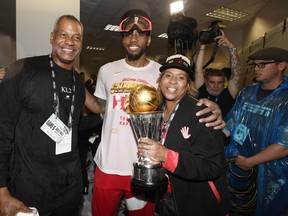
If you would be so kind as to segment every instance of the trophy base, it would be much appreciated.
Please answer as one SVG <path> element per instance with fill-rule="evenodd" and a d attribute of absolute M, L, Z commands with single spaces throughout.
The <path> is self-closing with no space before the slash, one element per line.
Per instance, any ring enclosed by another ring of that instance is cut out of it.
<path fill-rule="evenodd" d="M 131 181 L 134 186 L 141 189 L 150 191 L 157 190 L 161 189 L 163 187 L 163 183 L 166 178 L 165 177 L 165 173 L 164 169 L 161 164 L 159 164 L 147 165 L 135 162 L 133 165 L 134 165 L 134 172 Z"/>

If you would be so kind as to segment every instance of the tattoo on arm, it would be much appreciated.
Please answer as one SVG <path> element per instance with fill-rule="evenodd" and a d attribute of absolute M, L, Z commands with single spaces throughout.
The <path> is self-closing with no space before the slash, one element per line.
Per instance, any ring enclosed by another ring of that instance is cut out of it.
<path fill-rule="evenodd" d="M 231 71 L 231 75 L 229 79 L 229 81 L 233 81 L 236 88 L 239 89 L 241 75 L 241 71 L 239 59 L 238 55 L 236 50 L 231 52 L 230 53 L 230 57 Z"/>

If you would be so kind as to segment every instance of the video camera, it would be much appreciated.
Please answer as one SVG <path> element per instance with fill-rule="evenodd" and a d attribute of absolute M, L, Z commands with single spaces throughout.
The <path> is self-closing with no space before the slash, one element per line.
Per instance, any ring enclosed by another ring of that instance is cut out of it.
<path fill-rule="evenodd" d="M 195 18 L 189 17 L 184 16 L 182 13 L 177 13 L 179 14 L 174 14 L 171 18 L 167 31 L 168 39 L 169 44 L 173 47 L 174 47 L 176 43 L 176 47 L 177 53 L 182 54 L 186 50 L 190 50 L 194 48 L 198 38 L 197 26 L 198 24 Z"/>
<path fill-rule="evenodd" d="M 209 44 L 215 42 L 214 38 L 218 36 L 221 36 L 222 34 L 220 30 L 221 29 L 219 25 L 222 21 L 218 20 L 216 20 L 211 23 L 207 30 L 200 31 L 199 34 L 199 41 L 204 44 Z"/>

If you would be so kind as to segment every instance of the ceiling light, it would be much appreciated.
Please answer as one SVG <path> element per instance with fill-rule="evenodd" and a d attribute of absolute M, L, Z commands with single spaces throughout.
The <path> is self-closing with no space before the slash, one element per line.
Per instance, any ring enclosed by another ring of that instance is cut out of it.
<path fill-rule="evenodd" d="M 163 38 L 168 38 L 168 37 L 167 33 L 164 33 L 159 35 L 156 37 Z"/>
<path fill-rule="evenodd" d="M 174 2 L 170 4 L 170 14 L 174 14 L 176 13 L 183 12 L 184 8 L 183 1 L 176 1 L 178 2 Z"/>
<path fill-rule="evenodd" d="M 108 31 L 112 31 L 119 32 L 119 26 L 117 25 L 107 24 L 104 28 L 104 30 Z"/>
<path fill-rule="evenodd" d="M 222 7 L 207 13 L 206 16 L 207 16 L 219 19 L 230 21 L 234 21 L 247 16 L 251 14 L 249 14 L 244 12 L 239 11 L 224 7 Z"/>
<path fill-rule="evenodd" d="M 87 46 L 86 49 L 89 50 L 103 51 L 106 49 L 103 47 Z"/>

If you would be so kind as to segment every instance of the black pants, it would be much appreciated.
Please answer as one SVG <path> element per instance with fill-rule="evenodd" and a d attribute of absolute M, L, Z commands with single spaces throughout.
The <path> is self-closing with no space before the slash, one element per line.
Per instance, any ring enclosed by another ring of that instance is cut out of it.
<path fill-rule="evenodd" d="M 80 216 L 80 212 L 82 204 L 82 196 L 78 196 L 60 207 L 59 207 L 48 213 L 44 214 L 42 214 L 40 213 L 41 216 Z"/>

